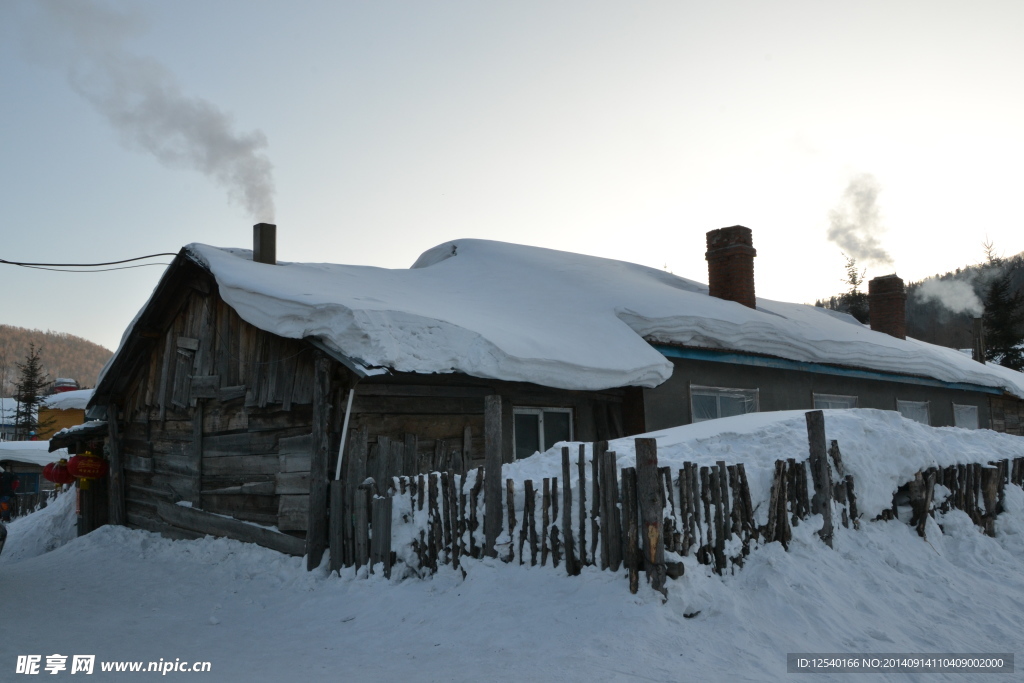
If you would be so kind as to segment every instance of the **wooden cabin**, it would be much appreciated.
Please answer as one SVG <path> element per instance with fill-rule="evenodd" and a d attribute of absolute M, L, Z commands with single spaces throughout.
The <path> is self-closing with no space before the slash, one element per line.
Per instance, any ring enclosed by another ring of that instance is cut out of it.
<path fill-rule="evenodd" d="M 938 424 L 952 424 L 956 406 L 967 407 L 976 427 L 995 426 L 994 397 L 1015 409 L 1022 405 L 995 370 L 963 366 L 970 383 L 902 371 L 924 356 L 947 357 L 936 347 L 897 340 L 816 309 L 753 299 L 753 286 L 718 290 L 710 310 L 707 287 L 641 266 L 523 247 L 514 252 L 548 265 L 554 254 L 572 260 L 556 275 L 595 278 L 565 294 L 584 307 L 603 266 L 627 283 L 641 282 L 661 306 L 677 307 L 676 297 L 688 297 L 689 304 L 742 323 L 745 316 L 782 342 L 813 323 L 838 339 L 842 348 L 879 349 L 879 367 L 860 368 L 774 356 L 695 336 L 691 329 L 660 331 L 649 319 L 639 319 L 632 330 L 622 319 L 639 314 L 620 306 L 606 327 L 592 330 L 575 321 L 550 318 L 515 334 L 520 349 L 546 344 L 535 362 L 500 356 L 483 333 L 465 340 L 451 321 L 402 310 L 396 319 L 383 319 L 374 292 L 389 288 L 391 280 L 365 283 L 384 270 L 347 267 L 336 284 L 351 299 L 366 302 L 363 334 L 350 305 L 327 310 L 305 282 L 327 266 L 293 264 L 275 269 L 274 226 L 256 225 L 253 254 L 191 245 L 177 255 L 101 376 L 90 404 L 90 416 L 107 420 L 110 521 L 181 538 L 217 533 L 306 556 L 311 567 L 318 564 L 327 541 L 328 481 L 339 477 L 352 487 L 370 475 L 379 485 L 397 475 L 439 470 L 465 471 L 483 464 L 486 432 L 499 435 L 502 462 L 508 463 L 564 440 L 602 441 L 722 415 L 697 413 L 710 406 L 742 411 L 817 408 L 819 402 L 861 397 L 859 406 L 893 410 L 934 401 Z M 748 229 L 728 228 L 726 238 L 746 238 L 746 243 L 709 246 L 709 255 L 725 252 L 727 281 L 736 266 L 733 252 L 752 258 Z M 431 335 L 460 343 L 442 363 L 423 361 L 415 344 L 439 344 Z M 362 448 L 365 468 L 357 472 L 337 466 L 346 430 L 346 448 Z M 501 330 L 510 297 L 487 309 L 483 325 Z M 561 296 L 542 281 L 533 294 Z M 247 279 L 240 285 L 233 268 L 243 263 Z M 439 246 L 455 255 L 464 242 Z M 1010 427 L 1009 409 L 1000 405 L 1000 418 Z M 505 297 L 517 282 L 493 290 Z"/>

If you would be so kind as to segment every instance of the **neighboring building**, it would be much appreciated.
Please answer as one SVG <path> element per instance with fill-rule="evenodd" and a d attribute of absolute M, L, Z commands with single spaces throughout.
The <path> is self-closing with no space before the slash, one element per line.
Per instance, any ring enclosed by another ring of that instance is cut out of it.
<path fill-rule="evenodd" d="M 9 441 L 0 443 L 0 466 L 3 470 L 15 473 L 20 481 L 19 494 L 33 493 L 54 488 L 54 484 L 44 479 L 42 473 L 44 466 L 49 463 L 67 457 L 67 450 L 59 449 L 51 453 L 48 448 L 49 444 L 44 441 Z"/>
<path fill-rule="evenodd" d="M 90 389 L 77 390 L 71 389 L 65 389 L 45 397 L 39 408 L 38 413 L 39 432 L 36 437 L 41 440 L 50 439 L 54 434 L 62 429 L 85 423 L 85 410 L 94 391 Z"/>
<path fill-rule="evenodd" d="M 16 399 L 12 398 L 0 398 L 0 442 L 13 440 L 16 438 L 15 433 L 15 427 L 18 403 Z"/>
<path fill-rule="evenodd" d="M 53 383 L 52 389 L 54 393 L 61 393 L 79 390 L 79 385 L 76 379 L 70 378 L 57 378 Z"/>
<path fill-rule="evenodd" d="M 326 479 L 333 478 L 345 416 L 356 439 L 368 439 L 367 471 L 382 483 L 391 475 L 474 467 L 482 462 L 485 430 L 500 427 L 502 456 L 507 463 L 563 440 L 604 440 L 716 417 L 760 410 L 865 407 L 890 409 L 929 424 L 1011 429 L 1010 408 L 1019 415 L 1024 386 L 1021 373 L 972 361 L 954 350 L 903 338 L 903 283 L 893 275 L 871 282 L 872 330 L 846 315 L 811 306 L 755 299 L 751 231 L 739 226 L 708 233 L 709 286 L 635 264 L 544 249 L 477 240 L 456 240 L 428 250 L 408 271 L 324 264 L 276 264 L 270 226 L 259 225 L 254 252 L 188 245 L 176 257 L 98 380 L 89 416 L 107 419 L 113 429 L 111 520 L 181 536 L 173 503 L 269 526 L 301 538 L 312 528 L 307 546 L 325 533 Z M 485 417 L 485 396 L 501 396 L 500 417 Z M 363 481 L 358 472 L 345 485 Z"/>

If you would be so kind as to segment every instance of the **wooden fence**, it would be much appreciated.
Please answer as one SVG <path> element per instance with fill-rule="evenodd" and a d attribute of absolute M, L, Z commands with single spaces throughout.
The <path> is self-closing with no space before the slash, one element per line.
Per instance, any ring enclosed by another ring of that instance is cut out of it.
<path fill-rule="evenodd" d="M 465 558 L 496 557 L 507 563 L 555 568 L 575 576 L 586 566 L 627 571 L 632 591 L 637 592 L 641 569 L 653 587 L 665 593 L 665 577 L 676 578 L 684 572 L 681 557 L 692 556 L 718 573 L 735 570 L 756 545 L 778 541 L 788 549 L 793 527 L 820 513 L 824 524 L 818 533 L 824 543 L 832 544 L 834 514 L 844 527 L 860 528 L 860 518 L 853 476 L 847 473 L 837 441 L 826 448 L 822 413 L 807 413 L 810 458 L 776 460 L 769 498 L 754 505 L 744 464 L 719 461 L 710 466 L 687 462 L 677 469 L 658 466 L 655 440 L 636 439 L 636 466 L 621 467 L 605 441 L 561 450 L 561 476 L 521 481 L 503 477 L 489 483 L 483 466 L 464 474 L 452 470 L 386 478 L 382 487 L 373 475 L 332 483 L 330 525 L 331 570 L 365 566 L 390 577 L 397 564 L 407 574 L 425 576 L 447 565 L 458 570 Z M 1002 508 L 1004 484 L 1024 485 L 1024 458 L 987 465 L 971 464 L 922 471 L 894 495 L 893 507 L 875 519 L 900 519 L 900 506 L 910 506 L 909 519 L 923 537 L 926 517 L 952 509 L 964 510 L 986 533 L 993 533 L 993 520 Z M 488 490 L 497 491 L 499 529 L 487 534 Z M 938 484 L 951 493 L 938 507 L 933 503 Z"/>
<path fill-rule="evenodd" d="M 624 566 L 629 573 L 631 590 L 637 591 L 639 571 L 644 568 L 652 585 L 664 591 L 664 578 L 681 576 L 684 567 L 677 556 L 691 556 L 720 573 L 740 565 L 755 544 L 777 541 L 788 546 L 792 526 L 817 513 L 837 509 L 845 526 L 859 523 L 852 475 L 846 475 L 837 443 L 826 452 L 820 411 L 816 423 L 808 416 L 812 468 L 820 468 L 820 476 L 808 476 L 807 461 L 777 460 L 765 524 L 757 524 L 745 466 L 721 461 L 709 466 L 687 462 L 676 470 L 658 466 L 655 440 L 636 439 L 636 466 L 620 468 L 606 441 L 593 443 L 588 460 L 585 446 L 561 449 L 561 475 L 535 480 L 498 479 L 496 483 L 500 530 L 490 535 L 484 531 L 488 514 L 487 475 L 483 467 L 462 475 L 453 470 L 383 479 L 363 475 L 332 483 L 330 525 L 331 569 L 368 566 L 372 572 L 378 565 L 388 578 L 397 562 L 416 575 L 431 573 L 446 565 L 458 569 L 464 557 L 496 556 L 504 562 L 555 567 L 575 576 L 586 565 L 617 571 Z M 822 539 L 831 542 L 831 514 L 826 514 L 828 531 Z M 358 468 L 363 451 L 357 447 L 353 460 Z M 832 482 L 834 467 L 840 483 L 827 486 L 821 482 Z"/>
<path fill-rule="evenodd" d="M 58 488 L 29 493 L 18 493 L 14 496 L 17 502 L 12 511 L 12 518 L 24 516 L 32 513 L 39 509 L 45 508 L 49 502 L 55 499 L 59 493 Z"/>

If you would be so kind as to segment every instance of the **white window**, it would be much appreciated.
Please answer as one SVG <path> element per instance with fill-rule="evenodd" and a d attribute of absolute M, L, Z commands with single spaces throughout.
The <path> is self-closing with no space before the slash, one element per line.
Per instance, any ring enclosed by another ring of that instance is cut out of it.
<path fill-rule="evenodd" d="M 690 390 L 692 421 L 696 422 L 749 413 L 758 411 L 758 389 L 739 389 L 701 386 L 693 385 Z"/>
<path fill-rule="evenodd" d="M 919 422 L 923 424 L 930 425 L 930 415 L 929 402 L 909 401 L 897 400 L 897 409 L 904 418 L 910 419 Z"/>
<path fill-rule="evenodd" d="M 814 409 L 818 410 L 831 409 L 849 409 L 858 407 L 858 397 L 854 396 L 823 394 L 813 393 L 813 400 Z"/>
<path fill-rule="evenodd" d="M 568 408 L 522 408 L 518 407 L 513 409 L 514 417 L 514 450 L 516 459 L 528 457 L 537 452 L 543 452 L 561 441 L 571 441 L 573 437 L 572 410 Z"/>
<path fill-rule="evenodd" d="M 971 405 L 961 405 L 953 403 L 954 422 L 954 426 L 967 429 L 979 429 L 979 424 L 978 407 Z"/>

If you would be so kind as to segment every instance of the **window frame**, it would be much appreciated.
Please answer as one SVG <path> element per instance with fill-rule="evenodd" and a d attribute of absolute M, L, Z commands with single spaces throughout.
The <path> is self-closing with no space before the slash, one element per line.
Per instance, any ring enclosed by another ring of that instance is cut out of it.
<path fill-rule="evenodd" d="M 859 396 L 855 395 L 845 395 L 820 393 L 812 392 L 812 405 L 815 410 L 821 410 L 828 409 L 832 410 L 837 409 L 854 409 L 859 407 Z M 836 399 L 852 399 L 853 405 L 841 408 L 818 408 L 818 400 L 826 401 L 830 401 Z"/>
<path fill-rule="evenodd" d="M 760 412 L 759 399 L 759 388 L 717 387 L 691 384 L 689 388 L 690 410 L 691 424 L 722 418 L 721 411 L 721 400 L 722 396 L 728 393 L 738 393 L 752 395 L 753 401 L 753 409 L 741 414 L 747 414 Z M 716 408 L 718 415 L 712 418 L 704 418 L 698 419 L 694 409 L 694 394 L 707 396 L 711 395 L 716 397 Z"/>
<path fill-rule="evenodd" d="M 969 404 L 958 404 L 952 401 L 953 415 L 953 426 L 959 428 L 976 430 L 981 428 L 980 423 L 980 410 L 977 405 Z M 971 427 L 964 427 L 957 424 L 957 408 L 969 408 L 974 410 L 975 426 Z"/>
<path fill-rule="evenodd" d="M 921 401 L 905 400 L 896 398 L 896 410 L 906 419 L 910 419 L 916 422 L 930 426 L 932 425 L 932 421 L 930 409 L 930 401 Z M 920 422 L 904 415 L 902 410 L 900 408 L 900 404 L 912 404 L 918 406 L 924 405 L 927 422 Z"/>
<path fill-rule="evenodd" d="M 515 415 L 536 415 L 538 420 L 538 433 L 540 449 L 538 452 L 542 453 L 549 449 L 553 444 L 547 444 L 544 428 L 544 413 L 563 413 L 569 415 L 569 441 L 573 441 L 575 437 L 574 409 L 570 407 L 558 407 L 552 406 L 548 407 L 530 406 L 513 406 L 513 445 L 512 452 L 514 460 L 518 460 L 515 424 Z"/>

